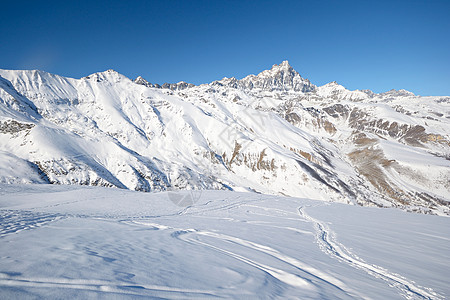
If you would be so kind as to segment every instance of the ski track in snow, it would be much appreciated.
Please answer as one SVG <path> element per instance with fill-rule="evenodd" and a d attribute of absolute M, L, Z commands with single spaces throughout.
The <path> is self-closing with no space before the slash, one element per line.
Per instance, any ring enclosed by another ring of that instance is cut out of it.
<path fill-rule="evenodd" d="M 189 298 L 217 298 L 213 291 L 175 288 L 166 286 L 146 285 L 137 285 L 130 283 L 114 283 L 109 281 L 76 279 L 56 278 L 33 278 L 21 277 L 16 274 L 5 273 L 0 272 L 0 286 L 20 287 L 50 288 L 54 289 L 58 288 L 83 290 L 88 291 L 95 291 L 105 293 L 111 293 L 135 296 L 160 297 L 166 297 L 182 299 Z"/>
<path fill-rule="evenodd" d="M 42 226 L 50 222 L 56 221 L 60 219 L 64 218 L 64 216 L 59 214 L 53 214 L 33 212 L 29 211 L 11 210 L 0 210 L 0 237 L 10 234 L 16 233 L 25 230 L 34 229 Z"/>
<path fill-rule="evenodd" d="M 128 224 L 150 227 L 155 230 L 169 230 L 172 237 L 176 238 L 188 243 L 198 245 L 209 248 L 238 260 L 267 274 L 277 280 L 295 288 L 310 289 L 317 288 L 315 283 L 319 282 L 324 283 L 335 288 L 337 293 L 342 293 L 345 295 L 354 297 L 365 298 L 336 278 L 328 274 L 310 266 L 294 258 L 284 254 L 266 245 L 259 244 L 248 240 L 224 234 L 202 230 L 194 229 L 182 229 L 145 221 L 145 219 L 140 221 L 129 221 Z M 248 255 L 243 255 L 238 253 L 219 246 L 220 243 L 223 243 L 244 248 L 244 252 L 256 251 L 266 255 L 287 265 L 289 269 L 295 270 L 297 272 L 289 272 L 268 264 L 268 260 L 263 263 Z M 203 237 L 212 238 L 212 242 L 203 241 L 198 237 Z"/>
<path fill-rule="evenodd" d="M 189 243 L 204 246 L 236 259 L 262 271 L 274 278 L 293 287 L 308 289 L 314 289 L 316 286 L 315 282 L 321 282 L 326 284 L 335 288 L 337 293 L 341 293 L 345 295 L 365 299 L 365 297 L 346 285 L 338 279 L 328 274 L 310 266 L 294 258 L 282 253 L 271 247 L 240 238 L 224 234 L 208 231 L 190 228 L 177 228 L 143 220 L 123 221 L 130 225 L 146 226 L 156 230 L 170 230 L 173 237 Z M 295 270 L 295 272 L 289 272 L 267 264 L 267 260 L 263 263 L 254 258 L 237 253 L 219 246 L 216 241 L 245 248 L 245 253 L 253 250 L 264 254 L 287 265 L 289 269 Z M 248 204 L 251 202 L 258 202 L 259 200 L 251 201 L 239 201 L 228 204 L 206 209 L 201 209 L 187 213 L 191 206 L 182 210 L 180 215 L 185 214 L 195 215 L 207 212 L 227 210 L 242 206 L 257 207 L 266 210 L 272 210 L 272 208 L 267 208 Z M 199 237 L 204 237 L 213 238 L 217 243 L 212 243 L 200 240 Z M 288 211 L 273 209 L 279 212 L 288 213 Z M 208 206 L 212 201 L 210 201 L 201 206 Z M 284 228 L 288 230 L 292 230 L 292 228 Z M 265 223 L 261 225 L 267 226 Z"/>
<path fill-rule="evenodd" d="M 296 259 L 286 255 L 270 247 L 232 236 L 205 231 L 196 231 L 188 230 L 175 232 L 176 237 L 188 242 L 208 247 L 243 262 L 260 270 L 268 274 L 274 278 L 282 282 L 291 286 L 306 289 L 310 289 L 314 288 L 314 282 L 321 281 L 341 292 L 347 295 L 354 296 L 363 297 L 336 278 L 319 270 L 307 265 Z M 240 246 L 263 253 L 288 265 L 294 268 L 297 272 L 290 272 L 271 266 L 248 257 L 200 240 L 194 237 L 189 237 L 191 234 L 209 237 L 231 244 Z M 302 276 L 295 273 L 302 272 Z"/>
<path fill-rule="evenodd" d="M 215 204 L 211 205 L 212 201 L 183 208 L 175 214 L 136 218 L 130 217 L 123 219 L 100 218 L 96 216 L 67 215 L 55 213 L 34 212 L 23 210 L 0 210 L 0 238 L 15 233 L 44 226 L 52 222 L 71 217 L 82 218 L 102 219 L 132 226 L 142 226 L 156 230 L 167 231 L 173 238 L 213 250 L 246 264 L 263 272 L 272 278 L 294 288 L 300 288 L 306 290 L 320 289 L 325 285 L 332 288 L 335 297 L 340 296 L 366 299 L 367 297 L 346 284 L 334 276 L 311 266 L 293 257 L 279 251 L 269 246 L 235 236 L 222 233 L 195 228 L 178 228 L 152 222 L 156 218 L 185 216 L 209 218 L 207 213 L 235 209 L 243 206 L 259 208 L 268 211 L 272 211 L 286 215 L 296 215 L 298 221 L 309 222 L 313 224 L 318 245 L 323 252 L 332 257 L 355 268 L 363 270 L 374 277 L 386 281 L 390 287 L 396 288 L 405 299 L 445 299 L 430 288 L 422 287 L 398 274 L 392 273 L 382 267 L 365 262 L 342 244 L 337 241 L 336 236 L 326 223 L 312 217 L 305 212 L 305 208 L 311 205 L 297 207 L 297 211 L 288 211 L 265 207 L 255 204 L 259 199 L 251 201 L 232 201 L 230 204 L 226 198 Z M 172 287 L 108 281 L 59 278 L 34 278 L 22 277 L 20 273 L 0 272 L 0 286 L 71 289 L 135 296 L 157 296 L 175 298 L 211 298 L 220 297 L 216 291 L 176 288 Z M 297 231 L 306 234 L 312 233 L 289 227 L 271 226 L 269 222 L 257 221 L 248 221 L 254 225 L 274 227 Z M 253 211 L 247 211 L 247 214 L 267 216 Z M 231 218 L 225 219 L 231 221 L 237 221 Z"/>
<path fill-rule="evenodd" d="M 303 206 L 298 208 L 298 212 L 301 217 L 313 223 L 316 230 L 316 238 L 321 250 L 329 255 L 354 267 L 365 271 L 370 275 L 388 282 L 390 286 L 397 288 L 406 299 L 444 299 L 444 297 L 434 292 L 432 289 L 428 288 L 420 287 L 412 281 L 410 281 L 398 274 L 392 273 L 382 267 L 372 264 L 366 262 L 357 256 L 336 240 L 335 235 L 324 222 L 318 220 L 308 215 L 305 211 L 305 207 Z"/>

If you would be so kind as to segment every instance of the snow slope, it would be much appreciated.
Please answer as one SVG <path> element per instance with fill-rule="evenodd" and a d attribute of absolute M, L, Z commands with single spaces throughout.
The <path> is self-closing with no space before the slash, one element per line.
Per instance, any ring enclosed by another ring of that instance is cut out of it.
<path fill-rule="evenodd" d="M 368 208 L 304 199 L 225 191 L 194 191 L 147 193 L 95 187 L 32 185 L 0 185 L 0 299 L 44 299 L 79 298 L 113 299 L 134 298 L 241 298 L 278 299 L 444 299 L 450 297 L 449 267 L 450 257 L 450 218 L 408 213 L 393 209 Z"/>
<path fill-rule="evenodd" d="M 141 77 L 133 81 L 112 70 L 93 74 L 80 79 L 67 78 L 41 71 L 0 70 L 0 183 L 43 183 L 103 186 L 142 191 L 202 190 L 207 189 L 248 191 L 370 206 L 393 206 L 408 210 L 443 215 L 450 214 L 450 97 L 420 97 L 403 90 L 378 94 L 368 91 L 350 91 L 334 82 L 321 87 L 316 86 L 293 69 L 287 61 L 255 75 L 250 75 L 242 79 L 228 78 L 198 86 L 182 82 L 175 84 L 151 84 Z"/>

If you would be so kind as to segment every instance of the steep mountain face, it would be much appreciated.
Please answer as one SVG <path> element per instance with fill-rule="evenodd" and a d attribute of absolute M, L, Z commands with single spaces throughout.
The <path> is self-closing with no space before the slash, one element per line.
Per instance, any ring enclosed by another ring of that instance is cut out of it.
<path fill-rule="evenodd" d="M 67 78 L 39 71 L 20 71 L 0 70 L 0 182 L 13 182 L 98 185 L 145 191 L 188 189 L 218 189 L 243 190 L 365 205 L 394 206 L 427 213 L 450 214 L 450 97 L 421 97 L 404 90 L 376 94 L 370 91 L 350 91 L 335 82 L 318 87 L 303 78 L 286 61 L 256 75 L 250 75 L 240 80 L 229 78 L 198 86 L 186 83 L 155 85 L 140 77 L 133 81 L 112 70 L 94 74 L 80 79 Z"/>
<path fill-rule="evenodd" d="M 273 65 L 270 70 L 266 70 L 256 75 L 250 75 L 240 80 L 234 78 L 225 78 L 219 81 L 212 82 L 212 86 L 225 86 L 238 89 L 249 90 L 280 91 L 312 92 L 317 87 L 310 83 L 310 81 L 301 77 L 299 73 L 294 70 L 289 64 L 287 60 L 278 65 Z"/>

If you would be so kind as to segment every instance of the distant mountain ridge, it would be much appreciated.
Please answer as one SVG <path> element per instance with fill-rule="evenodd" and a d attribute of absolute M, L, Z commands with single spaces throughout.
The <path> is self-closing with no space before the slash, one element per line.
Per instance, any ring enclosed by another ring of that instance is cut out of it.
<path fill-rule="evenodd" d="M 133 81 L 113 70 L 91 74 L 80 79 L 67 78 L 37 70 L 27 71 L 0 70 L 0 182 L 100 185 L 144 191 L 191 189 L 226 189 L 276 194 L 363 205 L 392 206 L 426 213 L 449 214 L 450 174 L 450 97 L 421 97 L 404 90 L 376 94 L 368 90 L 350 91 L 335 82 L 318 87 L 302 76 L 285 61 L 267 70 L 240 79 L 228 78 L 197 86 L 184 82 L 160 85 L 150 83 L 140 76 Z"/>
<path fill-rule="evenodd" d="M 211 86 L 223 86 L 238 89 L 250 90 L 255 89 L 271 91 L 293 91 L 306 93 L 311 92 L 315 92 L 323 95 L 326 93 L 337 94 L 344 91 L 349 92 L 346 88 L 334 81 L 319 87 L 313 84 L 307 79 L 303 78 L 287 61 L 283 61 L 280 65 L 274 64 L 270 70 L 265 70 L 256 75 L 249 75 L 244 78 L 239 80 L 234 77 L 221 79 L 210 83 Z M 177 83 L 165 83 L 161 85 L 149 82 L 140 75 L 134 81 L 135 83 L 149 87 L 175 90 L 179 91 L 185 89 L 195 87 L 196 85 L 182 81 Z M 379 94 L 374 93 L 370 90 L 359 90 L 353 91 L 354 95 L 362 99 L 374 97 L 375 95 L 392 96 L 415 96 L 412 92 L 403 89 L 399 90 L 392 89 L 392 90 Z"/>

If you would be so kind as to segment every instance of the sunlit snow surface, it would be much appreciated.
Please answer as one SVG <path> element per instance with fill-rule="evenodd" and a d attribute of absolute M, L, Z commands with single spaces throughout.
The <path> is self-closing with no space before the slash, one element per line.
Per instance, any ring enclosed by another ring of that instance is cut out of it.
<path fill-rule="evenodd" d="M 382 299 L 444 299 L 450 297 L 450 218 L 408 213 L 393 209 L 367 208 L 302 199 L 223 191 L 144 193 L 123 190 L 72 186 L 26 185 L 0 185 L 0 299 L 44 298 L 48 299 L 95 298 L 221 298 Z"/>

